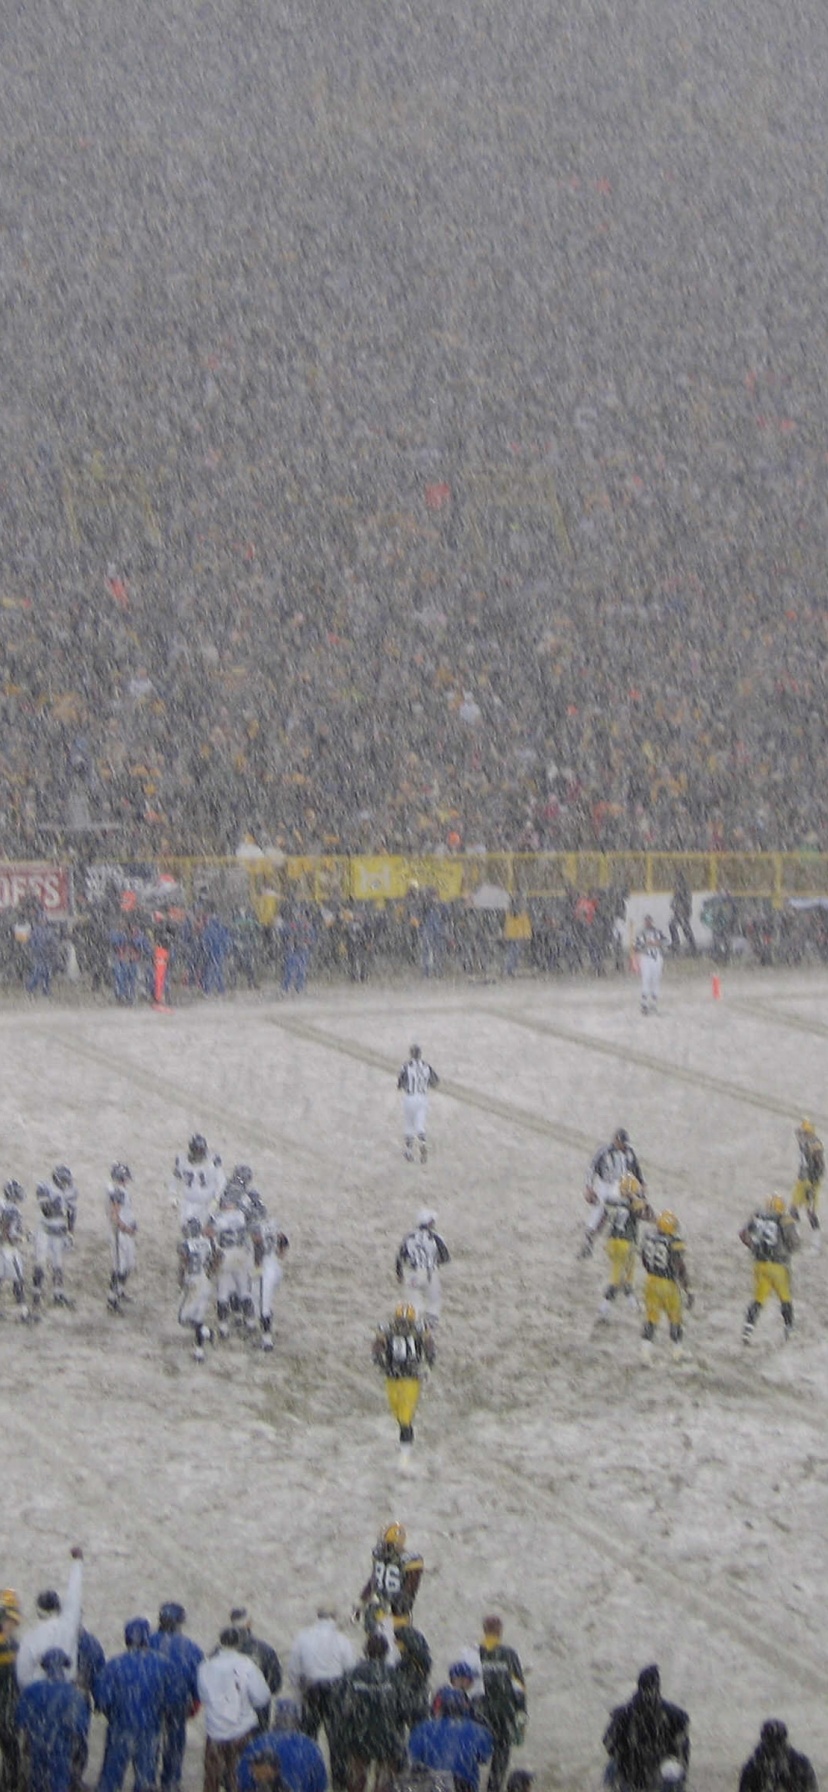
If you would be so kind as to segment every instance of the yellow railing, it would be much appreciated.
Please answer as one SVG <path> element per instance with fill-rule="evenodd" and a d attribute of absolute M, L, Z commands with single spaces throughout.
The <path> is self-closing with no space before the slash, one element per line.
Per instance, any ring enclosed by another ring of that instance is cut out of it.
<path fill-rule="evenodd" d="M 443 901 L 470 900 L 484 883 L 499 886 L 521 902 L 561 896 L 572 891 L 618 888 L 628 893 L 672 892 L 681 872 L 692 891 L 725 891 L 737 897 L 766 898 L 779 905 L 789 896 L 828 897 L 828 853 L 728 853 L 624 851 L 620 852 L 498 853 L 439 856 L 276 856 L 259 860 L 170 858 L 159 861 L 162 869 L 178 877 L 189 895 L 206 894 L 216 878 L 249 890 L 256 911 L 262 921 L 270 921 L 288 896 L 315 902 L 399 902 L 419 891 L 434 890 Z"/>

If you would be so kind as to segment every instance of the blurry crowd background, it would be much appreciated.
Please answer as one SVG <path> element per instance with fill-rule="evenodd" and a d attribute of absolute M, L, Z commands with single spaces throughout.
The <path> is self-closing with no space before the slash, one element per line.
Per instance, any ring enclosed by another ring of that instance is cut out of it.
<path fill-rule="evenodd" d="M 826 619 L 825 189 L 828 28 L 820 0 L 796 8 L 577 4 L 409 9 L 398 0 L 351 9 L 249 0 L 233 14 L 195 0 L 150 0 L 139 12 L 48 4 L 8 19 L 0 78 L 3 119 L 0 283 L 5 349 L 0 441 L 0 825 L 5 853 L 33 857 L 68 829 L 110 825 L 119 852 L 232 852 L 244 828 L 287 852 L 589 847 L 798 848 L 826 844 Z"/>

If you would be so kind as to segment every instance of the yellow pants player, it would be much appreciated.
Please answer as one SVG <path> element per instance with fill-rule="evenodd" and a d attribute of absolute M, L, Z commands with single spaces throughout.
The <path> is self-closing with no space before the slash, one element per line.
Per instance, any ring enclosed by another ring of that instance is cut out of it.
<path fill-rule="evenodd" d="M 605 1201 L 604 1224 L 606 1232 L 605 1250 L 610 1266 L 610 1280 L 606 1286 L 599 1310 L 599 1319 L 607 1320 L 619 1291 L 629 1300 L 638 1305 L 633 1284 L 635 1268 L 639 1221 L 644 1220 L 654 1221 L 655 1216 L 645 1199 L 639 1179 L 629 1173 L 625 1173 L 615 1188 L 608 1193 Z"/>
<path fill-rule="evenodd" d="M 773 1193 L 762 1208 L 756 1210 L 739 1233 L 740 1239 L 751 1252 L 753 1259 L 753 1298 L 746 1311 L 742 1334 L 745 1344 L 751 1343 L 755 1325 L 761 1311 L 772 1293 L 779 1301 L 786 1342 L 792 1333 L 794 1320 L 790 1271 L 791 1255 L 800 1242 L 796 1222 L 788 1212 L 783 1197 Z"/>
<path fill-rule="evenodd" d="M 422 1378 L 426 1368 L 434 1361 L 435 1349 L 432 1337 L 427 1327 L 417 1319 L 414 1307 L 407 1303 L 399 1303 L 389 1324 L 378 1329 L 372 1345 L 372 1358 L 384 1374 L 388 1404 L 398 1425 L 401 1448 L 406 1452 L 414 1442 L 413 1422 L 420 1396 Z"/>
<path fill-rule="evenodd" d="M 684 1242 L 681 1236 L 677 1216 L 668 1209 L 657 1215 L 656 1230 L 645 1235 L 641 1250 L 645 1279 L 643 1299 L 645 1317 L 642 1332 L 642 1340 L 646 1361 L 651 1351 L 661 1316 L 666 1319 L 675 1353 L 680 1355 L 683 1337 L 684 1306 L 691 1307 L 693 1299 L 688 1280 Z"/>
<path fill-rule="evenodd" d="M 791 1197 L 791 1212 L 795 1219 L 799 1219 L 801 1208 L 805 1209 L 810 1227 L 814 1233 L 814 1246 L 818 1249 L 820 1225 L 817 1211 L 820 1186 L 825 1174 L 825 1156 L 823 1143 L 819 1138 L 811 1121 L 804 1118 L 795 1132 L 799 1153 L 798 1175 Z"/>

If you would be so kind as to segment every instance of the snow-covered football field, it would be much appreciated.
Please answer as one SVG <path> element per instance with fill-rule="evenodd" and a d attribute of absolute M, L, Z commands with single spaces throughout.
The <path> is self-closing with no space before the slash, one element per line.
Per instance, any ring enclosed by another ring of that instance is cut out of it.
<path fill-rule="evenodd" d="M 0 1571 L 30 1612 L 39 1587 L 63 1584 L 73 1541 L 86 1548 L 85 1621 L 114 1653 L 126 1618 L 180 1597 L 191 1634 L 210 1647 L 232 1604 L 248 1603 L 257 1628 L 286 1656 L 294 1631 L 331 1598 L 347 1620 L 380 1525 L 399 1517 L 427 1561 L 416 1617 L 433 1647 L 436 1684 L 460 1646 L 476 1639 L 482 1612 L 498 1608 L 528 1671 L 530 1723 L 521 1761 L 537 1770 L 539 1787 L 596 1788 L 602 1768 L 601 1734 L 609 1706 L 630 1695 L 639 1666 L 658 1659 L 667 1694 L 690 1709 L 698 1792 L 731 1786 L 767 1715 L 781 1715 L 820 1773 L 828 1773 L 828 1258 L 804 1243 L 795 1267 L 796 1339 L 784 1349 L 778 1310 L 763 1314 L 752 1350 L 739 1342 L 751 1264 L 736 1235 L 757 1197 L 791 1188 L 797 1163 L 793 1127 L 806 1114 L 825 1133 L 826 971 L 730 971 L 713 1001 L 709 966 L 667 964 L 660 1017 L 641 1018 L 633 979 L 319 987 L 290 1002 L 271 991 L 157 1013 L 78 1002 L 3 1007 L 2 1174 L 24 1181 L 31 1226 L 34 1184 L 60 1160 L 71 1164 L 82 1192 L 77 1242 L 67 1275 L 76 1310 L 52 1311 L 37 1328 L 16 1325 L 4 1294 L 2 1400 L 4 1539 Z M 271 1210 L 292 1240 L 270 1358 L 234 1339 L 197 1367 L 176 1318 L 176 1214 L 168 1196 L 172 1159 L 200 1129 L 227 1164 L 248 1160 Z M 661 1335 L 650 1372 L 640 1365 L 639 1318 L 628 1308 L 596 1324 L 605 1260 L 579 1261 L 585 1166 L 619 1123 L 628 1126 L 656 1202 L 679 1212 L 696 1296 L 684 1364 L 675 1364 Z M 421 1400 L 413 1473 L 400 1475 L 395 1431 L 369 1351 L 373 1328 L 396 1304 L 395 1248 L 427 1199 L 451 1250 L 437 1363 Z M 131 1163 L 141 1232 L 133 1302 L 122 1319 L 109 1318 L 103 1188 L 113 1159 Z M 396 1070 L 415 1039 L 443 1078 L 431 1105 L 429 1164 L 404 1162 Z M 198 1722 L 187 1755 L 187 1786 L 201 1784 Z"/>

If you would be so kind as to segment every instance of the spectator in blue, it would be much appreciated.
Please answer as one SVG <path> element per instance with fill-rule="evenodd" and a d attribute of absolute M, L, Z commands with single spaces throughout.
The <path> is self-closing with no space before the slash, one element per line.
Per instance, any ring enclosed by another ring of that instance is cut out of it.
<path fill-rule="evenodd" d="M 134 1005 L 137 993 L 139 969 L 142 963 L 147 966 L 151 959 L 151 947 L 148 937 L 135 921 L 114 929 L 110 935 L 110 942 L 113 958 L 113 987 L 116 1000 L 127 1005 Z"/>
<path fill-rule="evenodd" d="M 481 1766 L 490 1761 L 493 1750 L 493 1737 L 487 1726 L 469 1715 L 466 1694 L 450 1685 L 440 1688 L 434 1702 L 439 1701 L 439 1716 L 427 1719 L 414 1727 L 409 1737 L 408 1752 L 412 1764 L 453 1773 L 455 1792 L 479 1792 L 479 1771 Z"/>
<path fill-rule="evenodd" d="M 167 1602 L 160 1607 L 158 1629 L 150 1638 L 150 1647 L 179 1670 L 180 1678 L 177 1703 L 167 1713 L 163 1721 L 161 1742 L 162 1746 L 160 1784 L 161 1792 L 180 1792 L 183 1759 L 186 1743 L 186 1725 L 188 1717 L 194 1714 L 199 1704 L 197 1677 L 198 1666 L 204 1658 L 201 1648 L 182 1632 L 187 1612 L 179 1602 Z"/>
<path fill-rule="evenodd" d="M 88 1752 L 89 1710 L 86 1699 L 67 1678 L 71 1665 L 70 1658 L 61 1648 L 47 1649 L 40 1661 L 44 1678 L 32 1682 L 21 1694 L 17 1709 L 17 1724 L 28 1769 L 26 1778 L 29 1792 L 67 1792 L 80 1783 Z"/>
<path fill-rule="evenodd" d="M 233 945 L 231 932 L 223 920 L 216 913 L 211 913 L 206 920 L 201 936 L 201 946 L 203 958 L 203 980 L 202 987 L 205 994 L 226 994 L 225 968 Z"/>
<path fill-rule="evenodd" d="M 27 993 L 34 994 L 40 989 L 46 997 L 50 995 L 52 976 L 56 967 L 56 942 L 52 925 L 42 915 L 32 923 L 28 945 L 29 971 L 25 985 Z"/>
<path fill-rule="evenodd" d="M 181 923 L 177 936 L 177 949 L 187 987 L 200 988 L 203 984 L 203 960 L 201 938 L 203 922 L 188 912 Z"/>
<path fill-rule="evenodd" d="M 86 1698 L 89 1705 L 94 1703 L 95 1684 L 100 1673 L 104 1667 L 106 1659 L 104 1650 L 98 1638 L 82 1626 L 78 1632 L 76 1685 Z"/>
<path fill-rule="evenodd" d="M 421 962 L 421 970 L 424 977 L 441 977 L 445 968 L 446 944 L 446 920 L 444 906 L 439 900 L 435 891 L 427 890 L 425 896 L 425 901 L 420 934 Z"/>
<path fill-rule="evenodd" d="M 133 1766 L 135 1792 L 148 1792 L 157 1785 L 157 1770 L 162 1725 L 168 1714 L 174 1713 L 180 1701 L 180 1671 L 150 1647 L 150 1624 L 145 1618 L 134 1618 L 126 1624 L 124 1634 L 126 1651 L 108 1662 L 98 1677 L 95 1689 L 96 1705 L 106 1718 L 108 1725 L 103 1763 L 97 1792 L 119 1792 L 128 1767 Z"/>
<path fill-rule="evenodd" d="M 306 987 L 312 949 L 315 942 L 315 930 L 310 916 L 304 907 L 300 905 L 289 910 L 283 918 L 282 927 L 284 943 L 284 963 L 282 985 L 283 993 L 302 993 Z"/>
<path fill-rule="evenodd" d="M 262 1779 L 255 1774 L 256 1764 L 271 1756 L 277 1760 L 281 1773 L 281 1781 L 287 1792 L 327 1792 L 328 1778 L 324 1757 L 316 1741 L 301 1731 L 301 1713 L 299 1703 L 287 1697 L 275 1700 L 269 1730 L 256 1736 L 243 1753 L 237 1769 L 238 1792 L 255 1792 Z"/>

